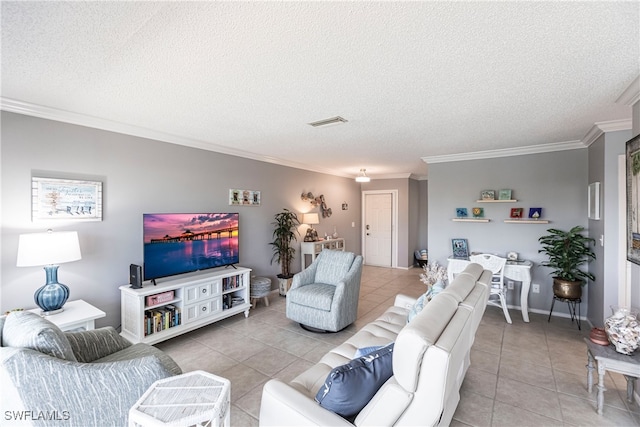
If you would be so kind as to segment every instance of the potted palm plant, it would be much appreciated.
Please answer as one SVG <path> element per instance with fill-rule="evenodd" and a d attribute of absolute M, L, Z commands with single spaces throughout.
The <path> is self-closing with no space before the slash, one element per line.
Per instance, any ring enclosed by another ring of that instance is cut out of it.
<path fill-rule="evenodd" d="M 285 208 L 274 216 L 275 221 L 271 223 L 274 225 L 273 236 L 274 240 L 270 244 L 273 248 L 273 255 L 271 260 L 271 264 L 275 261 L 279 263 L 281 267 L 281 274 L 277 275 L 279 282 L 279 291 L 280 295 L 285 296 L 290 287 L 293 275 L 290 271 L 291 262 L 295 253 L 295 249 L 290 244 L 297 239 L 295 234 L 298 233 L 297 227 L 301 224 L 296 214 Z"/>
<path fill-rule="evenodd" d="M 583 235 L 584 227 L 576 226 L 567 231 L 552 229 L 547 230 L 550 234 L 538 238 L 543 247 L 538 252 L 548 255 L 548 260 L 540 265 L 552 268 L 554 294 L 559 298 L 576 299 L 582 296 L 582 287 L 585 283 L 585 279 L 596 280 L 593 274 L 578 268 L 578 267 L 595 259 L 595 255 L 589 247 L 596 241 Z"/>

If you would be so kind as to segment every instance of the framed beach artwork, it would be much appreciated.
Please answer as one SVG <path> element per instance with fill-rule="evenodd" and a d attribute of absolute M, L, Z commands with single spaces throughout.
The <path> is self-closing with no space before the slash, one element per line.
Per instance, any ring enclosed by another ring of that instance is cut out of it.
<path fill-rule="evenodd" d="M 640 265 L 640 134 L 627 142 L 625 155 L 626 169 L 627 210 L 627 260 L 636 264 Z"/>
<path fill-rule="evenodd" d="M 456 208 L 456 217 L 459 218 L 464 218 L 468 217 L 468 213 L 467 208 Z"/>
<path fill-rule="evenodd" d="M 261 192 L 252 190 L 230 189 L 229 192 L 229 205 L 248 206 L 260 206 L 261 202 Z"/>
<path fill-rule="evenodd" d="M 510 212 L 510 218 L 513 219 L 521 219 L 523 215 L 523 208 L 512 208 Z"/>
<path fill-rule="evenodd" d="M 499 192 L 499 200 L 511 200 L 512 194 L 512 190 L 510 189 L 501 189 Z"/>
<path fill-rule="evenodd" d="M 467 239 L 457 238 L 452 239 L 452 243 L 453 257 L 456 258 L 468 258 L 469 254 L 468 249 Z"/>
<path fill-rule="evenodd" d="M 102 221 L 102 182 L 94 181 L 49 178 L 43 177 L 32 177 L 32 221 L 49 220 L 88 221 Z"/>

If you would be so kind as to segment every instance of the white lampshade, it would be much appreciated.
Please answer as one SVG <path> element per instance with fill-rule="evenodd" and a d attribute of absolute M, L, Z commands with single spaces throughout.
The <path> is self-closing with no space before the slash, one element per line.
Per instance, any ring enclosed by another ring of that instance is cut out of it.
<path fill-rule="evenodd" d="M 25 234 L 19 236 L 19 240 L 17 260 L 17 267 L 53 265 L 79 260 L 81 259 L 81 254 L 79 244 L 78 235 L 76 231 L 61 232 L 54 232 L 50 230 L 48 232 Z"/>
<path fill-rule="evenodd" d="M 302 223 L 312 225 L 319 224 L 319 217 L 317 213 L 307 213 L 303 214 L 303 219 Z"/>

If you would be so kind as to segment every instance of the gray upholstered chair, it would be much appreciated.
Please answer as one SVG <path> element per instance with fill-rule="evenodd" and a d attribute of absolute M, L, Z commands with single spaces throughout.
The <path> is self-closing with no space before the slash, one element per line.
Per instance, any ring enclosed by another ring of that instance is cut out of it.
<path fill-rule="evenodd" d="M 75 332 L 63 332 L 54 324 L 29 311 L 23 311 L 0 317 L 0 383 L 2 387 L 0 407 L 12 414 L 24 414 L 28 411 L 41 412 L 52 419 L 39 420 L 35 425 L 120 426 L 127 425 L 129 410 L 154 381 L 181 373 L 179 366 L 167 355 L 157 348 L 141 343 L 133 345 L 122 337 L 111 327 Z"/>
<path fill-rule="evenodd" d="M 335 332 L 345 328 L 356 320 L 360 287 L 362 266 L 362 256 L 353 253 L 333 250 L 323 250 L 309 267 L 294 276 L 291 287 L 287 294 L 286 305 L 286 316 L 307 329 Z"/>

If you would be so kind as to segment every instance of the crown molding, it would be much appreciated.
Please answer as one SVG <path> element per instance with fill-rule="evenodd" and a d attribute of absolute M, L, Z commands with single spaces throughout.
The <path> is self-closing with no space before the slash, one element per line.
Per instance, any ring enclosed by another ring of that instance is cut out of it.
<path fill-rule="evenodd" d="M 57 109 L 4 97 L 0 97 L 0 110 L 46 119 L 78 125 L 128 135 L 160 141 L 225 154 L 304 170 L 348 178 L 353 178 L 350 174 L 306 164 L 289 161 L 274 157 L 261 155 L 228 147 L 218 145 L 195 139 L 184 137 L 120 122 L 113 121 L 96 117 Z"/>
<path fill-rule="evenodd" d="M 632 129 L 632 119 L 617 120 L 601 122 L 596 122 L 583 138 L 578 141 L 572 141 L 544 144 L 513 148 L 501 149 L 436 156 L 429 156 L 420 158 L 427 164 L 443 163 L 456 161 L 484 159 L 515 156 L 587 148 L 604 133 Z"/>
<path fill-rule="evenodd" d="M 623 104 L 628 106 L 632 106 L 636 103 L 640 101 L 640 75 L 638 75 L 625 90 L 619 97 L 616 101 L 616 103 Z"/>
<path fill-rule="evenodd" d="M 588 147 L 593 143 L 602 135 L 605 133 L 632 129 L 632 119 L 621 119 L 623 120 L 618 120 L 602 122 L 596 122 L 583 138 L 582 141 L 586 147 Z"/>
<path fill-rule="evenodd" d="M 489 150 L 483 151 L 434 156 L 428 156 L 420 158 L 427 164 L 443 163 L 457 161 L 474 160 L 507 157 L 523 155 L 551 152 L 585 148 L 584 144 L 580 141 L 569 141 L 565 142 L 544 144 L 513 148 Z"/>

